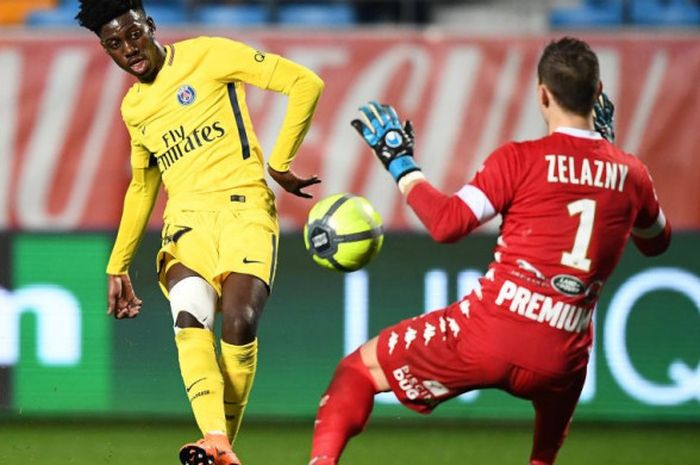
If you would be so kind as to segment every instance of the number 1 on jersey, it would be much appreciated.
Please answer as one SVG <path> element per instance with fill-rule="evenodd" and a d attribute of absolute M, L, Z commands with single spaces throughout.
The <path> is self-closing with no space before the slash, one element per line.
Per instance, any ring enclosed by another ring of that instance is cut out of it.
<path fill-rule="evenodd" d="M 595 215 L 596 201 L 589 199 L 581 199 L 568 204 L 568 210 L 571 217 L 580 213 L 580 222 L 574 240 L 574 244 L 571 251 L 562 253 L 561 264 L 580 270 L 588 272 L 590 270 L 591 260 L 586 257 L 592 234 Z"/>

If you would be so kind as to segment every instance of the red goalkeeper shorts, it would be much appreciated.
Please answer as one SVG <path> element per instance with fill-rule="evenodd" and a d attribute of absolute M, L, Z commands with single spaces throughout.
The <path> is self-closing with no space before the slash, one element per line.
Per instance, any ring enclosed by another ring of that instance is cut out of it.
<path fill-rule="evenodd" d="M 479 342 L 487 338 L 481 338 L 479 332 L 484 330 L 476 325 L 470 325 L 470 319 L 461 312 L 459 301 L 445 308 L 403 321 L 382 331 L 379 335 L 377 350 L 378 359 L 393 391 L 402 404 L 420 413 L 430 413 L 437 405 L 458 395 L 475 389 L 492 388 L 501 389 L 521 398 L 535 400 L 543 396 L 554 396 L 566 403 L 576 403 L 585 377 L 585 370 L 572 375 L 558 376 L 540 373 L 517 366 L 492 355 Z M 562 411 L 573 410 L 562 405 Z"/>
<path fill-rule="evenodd" d="M 446 308 L 403 321 L 382 331 L 378 337 L 377 354 L 379 362 L 394 394 L 407 407 L 420 413 L 429 414 L 437 405 L 458 395 L 475 389 L 492 388 L 501 389 L 521 398 L 531 400 L 536 411 L 534 441 L 530 463 L 552 464 L 563 442 L 585 380 L 586 368 L 567 375 L 548 375 L 523 368 L 491 355 L 482 341 L 492 339 L 481 336 L 485 328 L 469 319 L 468 305 L 458 302 Z"/>

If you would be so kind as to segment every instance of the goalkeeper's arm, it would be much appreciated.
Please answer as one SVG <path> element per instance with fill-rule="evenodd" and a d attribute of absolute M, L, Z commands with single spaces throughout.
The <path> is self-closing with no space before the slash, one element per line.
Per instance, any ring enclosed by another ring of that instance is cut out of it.
<path fill-rule="evenodd" d="M 411 182 L 405 195 L 408 204 L 416 214 L 436 242 L 446 243 L 455 242 L 468 234 L 480 224 L 473 212 L 458 195 L 445 195 L 424 179 Z"/>
<path fill-rule="evenodd" d="M 466 203 L 456 195 L 448 196 L 433 187 L 426 179 L 413 157 L 415 135 L 410 120 L 402 124 L 392 106 L 371 102 L 360 108 L 362 119 L 353 120 L 352 125 L 372 149 L 377 157 L 391 175 L 406 198 L 408 203 L 425 226 L 433 239 L 438 242 L 454 242 L 467 234 L 479 225 L 479 221 Z"/>
<path fill-rule="evenodd" d="M 670 221 L 667 220 L 661 208 L 658 204 L 654 205 L 657 211 L 655 219 L 651 223 L 645 224 L 635 224 L 631 232 L 631 237 L 638 250 L 645 256 L 656 256 L 661 254 L 666 251 L 670 244 L 672 234 Z"/>

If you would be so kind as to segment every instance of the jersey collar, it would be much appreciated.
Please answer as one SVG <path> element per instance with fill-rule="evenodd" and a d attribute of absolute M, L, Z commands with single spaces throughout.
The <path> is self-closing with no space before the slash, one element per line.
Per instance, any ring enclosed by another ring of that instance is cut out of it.
<path fill-rule="evenodd" d="M 570 136 L 588 139 L 597 140 L 601 140 L 602 136 L 598 132 L 576 128 L 568 127 L 559 127 L 553 132 L 565 134 Z"/>

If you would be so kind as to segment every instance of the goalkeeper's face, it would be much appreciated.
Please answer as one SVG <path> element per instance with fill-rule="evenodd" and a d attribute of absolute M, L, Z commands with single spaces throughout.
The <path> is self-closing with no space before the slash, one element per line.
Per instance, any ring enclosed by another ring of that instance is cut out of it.
<path fill-rule="evenodd" d="M 151 18 L 146 16 L 142 11 L 132 10 L 116 18 L 102 26 L 99 34 L 102 46 L 118 66 L 127 72 L 135 76 L 142 82 L 152 82 L 158 74 L 163 62 L 163 55 L 158 44 L 154 38 L 155 24 Z"/>

